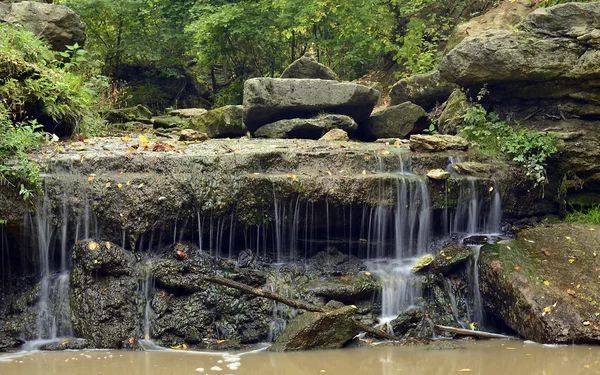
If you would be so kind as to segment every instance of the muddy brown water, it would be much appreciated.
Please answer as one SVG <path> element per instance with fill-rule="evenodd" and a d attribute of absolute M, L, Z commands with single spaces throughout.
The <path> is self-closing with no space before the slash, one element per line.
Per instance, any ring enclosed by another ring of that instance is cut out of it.
<path fill-rule="evenodd" d="M 463 349 L 455 350 L 428 350 L 428 346 L 410 347 L 384 347 L 288 353 L 255 352 L 249 353 L 197 353 L 189 351 L 162 351 L 140 352 L 110 351 L 80 351 L 21 353 L 0 355 L 0 375 L 58 375 L 73 374 L 96 375 L 174 375 L 195 374 L 224 375 L 228 374 L 245 375 L 292 375 L 321 374 L 330 375 L 377 374 L 388 375 L 423 374 L 432 375 L 441 374 L 532 375 L 545 375 L 600 374 L 600 346 L 559 346 L 551 347 L 519 341 L 481 341 L 470 343 L 462 343 Z"/>

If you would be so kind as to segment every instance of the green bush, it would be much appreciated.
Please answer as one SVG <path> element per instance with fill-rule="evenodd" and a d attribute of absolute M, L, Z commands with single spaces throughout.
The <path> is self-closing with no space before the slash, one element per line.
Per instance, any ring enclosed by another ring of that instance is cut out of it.
<path fill-rule="evenodd" d="M 486 153 L 505 155 L 513 161 L 526 168 L 528 177 L 534 182 L 534 186 L 547 183 L 546 160 L 557 152 L 555 145 L 555 135 L 548 133 L 544 133 L 523 129 L 516 129 L 505 122 L 499 120 L 497 113 L 489 112 L 479 103 L 472 103 L 464 112 L 462 116 L 463 122 L 459 127 L 459 134 L 467 139 L 470 143 Z M 482 99 L 483 91 L 478 98 Z"/>
<path fill-rule="evenodd" d="M 108 80 L 95 74 L 94 70 L 85 66 L 82 50 L 75 46 L 63 53 L 63 60 L 57 60 L 54 53 L 32 33 L 9 25 L 0 25 L 0 98 L 3 110 L 13 122 L 17 123 L 30 121 L 35 119 L 47 125 L 50 120 L 54 126 L 78 133 L 95 132 L 99 123 L 97 108 L 101 90 L 108 86 Z"/>
<path fill-rule="evenodd" d="M 587 209 L 582 209 L 578 211 L 574 211 L 569 213 L 565 216 L 565 221 L 570 223 L 589 224 L 600 224 L 600 205 L 598 205 Z"/>

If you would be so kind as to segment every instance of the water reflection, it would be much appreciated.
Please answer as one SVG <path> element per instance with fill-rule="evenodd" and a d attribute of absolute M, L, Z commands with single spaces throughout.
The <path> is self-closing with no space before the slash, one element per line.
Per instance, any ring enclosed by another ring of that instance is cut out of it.
<path fill-rule="evenodd" d="M 463 344 L 464 349 L 437 351 L 422 347 L 384 347 L 291 353 L 280 353 L 258 352 L 248 354 L 202 353 L 169 351 L 137 352 L 105 351 L 32 353 L 21 355 L 0 355 L 0 375 L 30 374 L 35 375 L 81 374 L 92 375 L 140 374 L 163 375 L 171 374 L 248 375 L 289 375 L 322 374 L 332 375 L 395 374 L 440 375 L 464 373 L 494 375 L 525 375 L 600 374 L 600 347 L 570 346 L 552 347 L 515 341 L 489 341 Z"/>

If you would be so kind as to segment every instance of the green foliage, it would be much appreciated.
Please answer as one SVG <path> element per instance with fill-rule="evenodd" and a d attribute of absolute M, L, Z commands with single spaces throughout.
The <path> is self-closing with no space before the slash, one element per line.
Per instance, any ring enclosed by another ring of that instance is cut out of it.
<path fill-rule="evenodd" d="M 0 113 L 0 186 L 8 186 L 19 189 L 20 194 L 27 200 L 32 196 L 41 192 L 41 181 L 39 173 L 39 166 L 28 158 L 26 152 L 39 146 L 43 141 L 43 134 L 38 130 L 42 127 L 34 121 L 26 123 L 14 123 L 8 119 L 6 111 Z"/>
<path fill-rule="evenodd" d="M 496 113 L 487 111 L 481 104 L 476 102 L 467 108 L 462 115 L 463 122 L 459 127 L 459 134 L 464 137 L 472 144 L 484 152 L 492 154 L 502 154 L 526 168 L 528 177 L 534 182 L 534 186 L 542 185 L 547 183 L 546 160 L 557 152 L 555 145 L 555 136 L 551 134 L 532 131 L 525 129 L 516 129 L 500 120 Z M 485 87 L 478 97 L 479 100 L 486 93 Z"/>
<path fill-rule="evenodd" d="M 564 220 L 569 223 L 590 224 L 600 224 L 600 205 L 596 205 L 588 209 L 574 210 L 576 211 L 571 212 L 566 215 Z"/>
<path fill-rule="evenodd" d="M 83 68 L 85 53 L 76 45 L 62 54 L 68 60 L 64 63 L 56 60 L 53 52 L 32 33 L 7 25 L 0 25 L 0 99 L 3 110 L 14 123 L 25 122 L 36 119 L 47 124 L 50 120 L 54 125 L 64 127 L 76 132 L 92 132 L 99 122 L 94 108 L 98 103 L 99 90 L 106 86 L 106 80 Z"/>

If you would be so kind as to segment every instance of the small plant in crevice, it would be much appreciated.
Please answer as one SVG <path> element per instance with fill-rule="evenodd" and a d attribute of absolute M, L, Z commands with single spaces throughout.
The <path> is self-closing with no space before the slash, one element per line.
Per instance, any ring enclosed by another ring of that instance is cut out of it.
<path fill-rule="evenodd" d="M 483 152 L 491 154 L 499 154 L 504 155 L 525 168 L 527 175 L 533 182 L 535 187 L 545 185 L 547 181 L 546 162 L 548 158 L 557 153 L 555 142 L 556 138 L 553 134 L 522 129 L 516 129 L 505 121 L 501 121 L 496 113 L 487 111 L 479 102 L 488 92 L 485 86 L 478 95 L 478 100 L 467 107 L 461 117 L 463 121 L 459 128 L 459 134 L 464 137 L 473 145 L 477 147 Z"/>
<path fill-rule="evenodd" d="M 586 209 L 582 208 L 578 210 L 575 210 L 566 214 L 564 221 L 569 223 L 586 224 L 600 224 L 600 205 L 596 205 Z"/>

